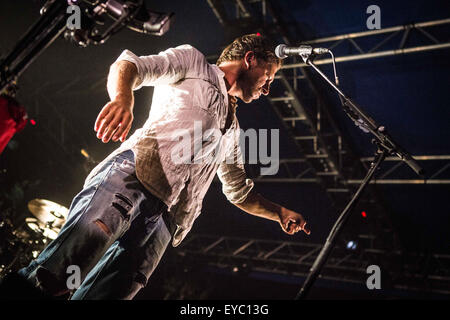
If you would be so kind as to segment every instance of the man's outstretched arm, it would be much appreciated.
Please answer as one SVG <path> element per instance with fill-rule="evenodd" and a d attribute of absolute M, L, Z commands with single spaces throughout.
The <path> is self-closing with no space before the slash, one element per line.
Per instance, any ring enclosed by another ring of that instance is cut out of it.
<path fill-rule="evenodd" d="M 107 88 L 110 100 L 102 109 L 96 120 L 94 129 L 97 133 L 97 137 L 106 143 L 112 138 L 113 141 L 124 141 L 131 127 L 133 119 L 133 111 L 134 101 L 133 88 L 137 87 L 140 81 L 137 69 L 135 65 L 128 61 L 121 60 L 116 62 L 111 65 L 107 82 Z"/>
<path fill-rule="evenodd" d="M 143 86 L 149 86 L 173 84 L 184 78 L 188 69 L 204 56 L 190 45 L 183 45 L 175 48 L 171 48 L 156 55 L 141 56 L 137 56 L 129 50 L 124 50 L 115 63 L 111 65 L 109 74 L 107 87 L 110 98 L 110 102 L 105 105 L 97 118 L 95 125 L 95 130 L 97 133 L 97 137 L 105 143 L 111 139 L 116 142 L 119 138 L 123 143 L 131 127 L 133 116 L 132 114 L 134 102 L 133 90 L 136 90 Z"/>
<path fill-rule="evenodd" d="M 239 203 L 234 203 L 237 207 L 250 214 L 279 222 L 284 232 L 285 232 L 291 235 L 301 230 L 302 230 L 309 235 L 311 231 L 306 226 L 306 222 L 302 215 L 270 201 L 266 199 L 258 193 L 257 193 L 252 190 L 243 202 Z"/>

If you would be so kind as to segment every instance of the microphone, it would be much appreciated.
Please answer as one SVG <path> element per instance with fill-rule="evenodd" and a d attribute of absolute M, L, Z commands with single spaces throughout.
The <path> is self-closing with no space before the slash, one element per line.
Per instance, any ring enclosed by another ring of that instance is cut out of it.
<path fill-rule="evenodd" d="M 329 52 L 329 50 L 325 48 L 313 48 L 312 46 L 306 45 L 302 45 L 298 47 L 288 47 L 284 44 L 279 44 L 275 49 L 275 53 L 278 58 L 283 59 L 293 55 L 299 55 L 304 56 L 302 55 L 320 54 L 324 54 Z"/>

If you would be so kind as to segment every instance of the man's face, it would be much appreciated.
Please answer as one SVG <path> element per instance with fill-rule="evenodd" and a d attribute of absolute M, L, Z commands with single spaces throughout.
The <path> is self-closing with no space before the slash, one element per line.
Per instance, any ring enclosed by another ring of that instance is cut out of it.
<path fill-rule="evenodd" d="M 248 103 L 259 98 L 261 94 L 268 95 L 270 90 L 270 84 L 273 82 L 275 74 L 279 68 L 276 64 L 266 63 L 263 61 L 259 61 L 256 59 L 252 59 L 249 63 L 248 69 L 243 70 L 237 80 L 237 85 L 240 89 L 240 93 L 238 96 L 243 102 Z"/>

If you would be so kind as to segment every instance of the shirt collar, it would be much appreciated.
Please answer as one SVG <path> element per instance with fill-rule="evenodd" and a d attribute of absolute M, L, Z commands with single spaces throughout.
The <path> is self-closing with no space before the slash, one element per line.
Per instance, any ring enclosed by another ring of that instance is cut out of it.
<path fill-rule="evenodd" d="M 224 79 L 225 74 L 217 65 L 213 64 L 212 66 L 216 73 L 219 80 L 220 86 L 220 88 L 223 94 L 227 97 L 228 95 L 226 87 L 225 78 Z"/>
<path fill-rule="evenodd" d="M 225 74 L 216 64 L 212 64 L 212 65 L 216 72 L 219 78 L 220 77 L 224 77 L 225 75 Z"/>
<path fill-rule="evenodd" d="M 228 92 L 226 87 L 225 78 L 224 79 L 225 74 L 217 65 L 213 64 L 212 65 L 212 66 L 216 73 L 218 77 L 221 91 L 224 96 L 225 100 L 225 105 L 228 106 L 229 101 L 228 96 Z"/>

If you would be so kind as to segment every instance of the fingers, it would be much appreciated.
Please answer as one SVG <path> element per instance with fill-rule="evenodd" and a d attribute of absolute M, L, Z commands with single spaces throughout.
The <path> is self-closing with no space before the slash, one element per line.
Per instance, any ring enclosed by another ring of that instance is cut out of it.
<path fill-rule="evenodd" d="M 127 128 L 127 129 L 124 130 L 124 132 L 120 138 L 120 141 L 123 142 L 125 141 L 127 134 L 128 136 L 129 131 L 131 128 L 132 123 L 131 120 Z"/>
<path fill-rule="evenodd" d="M 289 220 L 283 225 L 283 229 L 287 234 L 292 235 L 297 232 L 297 224 L 296 226 L 295 220 Z"/>
<path fill-rule="evenodd" d="M 104 117 L 99 119 L 99 127 L 97 131 L 97 138 L 102 139 L 107 131 L 109 130 L 109 125 L 112 120 L 114 116 L 114 114 L 113 113 L 109 113 L 104 116 Z"/>
<path fill-rule="evenodd" d="M 94 129 L 97 133 L 97 138 L 102 139 L 102 142 L 107 143 L 112 138 L 113 141 L 117 141 L 119 138 L 123 142 L 132 126 L 133 116 L 131 110 L 123 108 L 115 103 L 110 102 L 102 109 L 97 118 L 95 124 Z"/>
<path fill-rule="evenodd" d="M 311 233 L 310 229 L 307 227 L 306 226 L 307 222 L 303 220 L 299 221 L 296 221 L 292 219 L 287 222 L 287 223 L 283 225 L 283 230 L 288 234 L 292 235 L 302 230 L 308 235 Z"/>
<path fill-rule="evenodd" d="M 120 138 L 122 142 L 126 136 L 126 135 L 131 127 L 131 115 L 125 115 L 123 120 L 119 123 L 119 127 L 118 128 L 114 134 L 112 140 L 115 142 Z M 124 135 L 125 131 L 126 133 L 124 137 Z"/>
<path fill-rule="evenodd" d="M 103 135 L 102 142 L 107 143 L 112 137 L 120 128 L 121 127 L 122 115 L 118 114 L 119 115 L 116 115 L 112 121 L 111 120 L 107 126 L 107 130 L 105 134 Z"/>
<path fill-rule="evenodd" d="M 282 228 L 285 233 L 290 234 L 291 234 L 289 230 L 290 229 L 290 225 L 289 220 L 287 223 L 283 224 L 282 223 Z"/>
<path fill-rule="evenodd" d="M 97 117 L 94 128 L 95 131 L 98 132 L 102 122 L 108 114 L 110 110 L 109 105 L 111 104 L 109 103 L 103 107 L 101 111 Z"/>
<path fill-rule="evenodd" d="M 302 230 L 308 235 L 310 235 L 311 232 L 309 228 L 307 227 L 306 226 L 307 223 L 306 220 L 301 228 L 301 230 Z"/>

